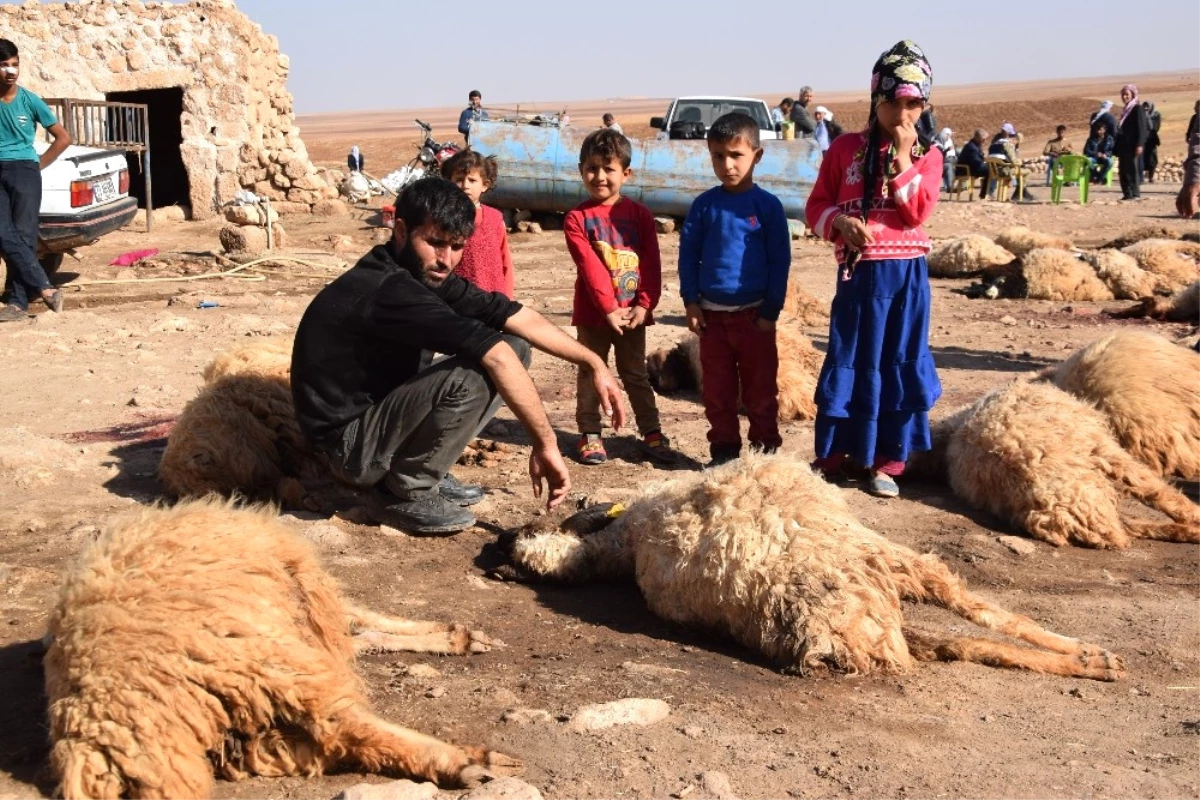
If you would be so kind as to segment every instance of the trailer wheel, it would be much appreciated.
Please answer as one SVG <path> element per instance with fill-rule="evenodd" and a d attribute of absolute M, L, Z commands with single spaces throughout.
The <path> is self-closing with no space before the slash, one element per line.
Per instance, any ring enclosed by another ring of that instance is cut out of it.
<path fill-rule="evenodd" d="M 64 253 L 47 253 L 40 258 L 39 262 L 42 268 L 48 277 L 56 273 L 61 266 L 64 257 Z"/>

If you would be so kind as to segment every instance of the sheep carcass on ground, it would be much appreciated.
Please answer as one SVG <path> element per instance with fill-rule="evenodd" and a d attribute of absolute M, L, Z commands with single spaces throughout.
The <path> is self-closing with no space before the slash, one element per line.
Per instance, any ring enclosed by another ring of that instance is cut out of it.
<path fill-rule="evenodd" d="M 792 281 L 789 283 L 784 303 L 782 316 L 790 318 L 800 325 L 811 327 L 824 325 L 828 323 L 829 315 L 829 303 L 819 300 L 799 286 L 798 282 Z"/>
<path fill-rule="evenodd" d="M 1104 312 L 1113 318 L 1143 318 L 1147 317 L 1158 320 L 1176 322 L 1187 322 L 1200 325 L 1200 281 L 1196 281 L 1168 298 L 1146 297 L 1135 305 L 1122 309 L 1109 309 Z"/>
<path fill-rule="evenodd" d="M 1146 239 L 1158 239 L 1177 240 L 1181 238 L 1183 231 L 1159 225 L 1144 225 L 1124 232 L 1119 236 L 1101 245 L 1101 249 L 1114 249 L 1119 250 Z"/>
<path fill-rule="evenodd" d="M 594 577 L 635 578 L 651 610 L 665 620 L 728 635 L 787 668 L 803 673 L 822 667 L 854 673 L 907 671 L 915 660 L 960 660 L 1110 681 L 1123 676 L 1120 660 L 1100 648 L 1047 631 L 1028 618 L 1007 611 L 975 595 L 935 555 L 919 555 L 860 525 L 837 490 L 792 457 L 754 454 L 715 469 L 647 489 L 615 522 L 596 512 L 556 527 L 533 525 L 510 543 L 517 578 L 580 581 Z M 978 624 L 1036 645 L 1041 651 L 990 640 L 921 632 L 904 624 L 901 600 L 937 603 Z"/>
<path fill-rule="evenodd" d="M 976 275 L 988 268 L 1007 264 L 1015 260 L 1015 256 L 986 236 L 977 233 L 939 243 L 932 249 L 927 260 L 929 276 L 933 277 L 946 278 L 956 278 Z"/>
<path fill-rule="evenodd" d="M 1133 257 L 1114 249 L 1104 249 L 1084 254 L 1085 260 L 1093 267 L 1097 276 L 1111 292 L 1116 299 L 1139 300 L 1153 296 L 1157 290 L 1160 282 L 1157 276 L 1142 269 Z"/>
<path fill-rule="evenodd" d="M 1200 258 L 1200 244 L 1186 241 L 1155 239 L 1147 239 L 1125 247 L 1122 251 L 1136 260 L 1142 269 L 1155 275 L 1158 279 L 1157 292 L 1161 294 L 1171 294 L 1182 290 L 1200 278 L 1200 270 L 1197 265 L 1197 258 Z"/>
<path fill-rule="evenodd" d="M 1000 232 L 995 238 L 995 243 L 1011 253 L 1018 258 L 1023 258 L 1032 251 L 1038 249 L 1057 249 L 1067 251 L 1072 250 L 1074 246 L 1070 240 L 1061 237 L 1034 231 L 1024 226 L 1014 226 Z"/>
<path fill-rule="evenodd" d="M 783 421 L 814 419 L 816 414 L 815 398 L 816 384 L 824 356 L 799 329 L 794 319 L 781 316 L 776 330 L 779 359 L 777 382 L 778 418 Z M 689 333 L 672 348 L 666 348 L 650 353 L 647 357 L 647 367 L 652 386 L 662 395 L 682 390 L 697 389 L 701 386 L 703 372 L 700 359 L 700 342 L 696 335 Z"/>
<path fill-rule="evenodd" d="M 1063 362 L 1043 371 L 1042 375 L 1067 392 L 1093 404 L 1105 415 L 1121 444 L 1132 456 L 1164 476 L 1176 476 L 1189 480 L 1200 480 L 1200 356 L 1164 338 L 1144 331 L 1120 331 L 1109 334 L 1074 353 Z"/>
<path fill-rule="evenodd" d="M 1150 468 L 1128 454 L 1120 445 L 1101 412 L 1050 384 L 1017 381 L 987 394 L 971 406 L 933 425 L 934 449 L 915 455 L 910 472 L 914 477 L 934 476 L 948 482 L 954 493 L 975 507 L 987 510 L 1037 538 L 1060 547 L 1069 543 L 1098 548 L 1125 548 L 1135 537 L 1184 542 L 1200 542 L 1200 509 Z M 1169 515 L 1172 521 L 1137 520 L 1120 511 L 1122 496 L 1130 496 Z"/>
<path fill-rule="evenodd" d="M 302 481 L 316 479 L 328 473 L 320 459 L 313 453 L 297 424 L 290 386 L 290 352 L 266 340 L 220 355 L 203 371 L 209 383 L 185 407 L 170 434 L 157 474 L 165 489 L 174 497 L 198 497 L 213 492 L 226 496 L 238 494 L 255 501 L 278 501 L 290 507 L 320 508 L 320 499 L 308 492 Z"/>
<path fill-rule="evenodd" d="M 1065 250 L 1050 248 L 1041 248 L 1026 252 L 1021 258 L 1021 269 L 1025 284 L 1025 296 L 1031 299 L 1066 301 L 1100 301 L 1113 299 L 1113 294 L 1099 278 L 1091 265 Z"/>
<path fill-rule="evenodd" d="M 486 637 L 456 625 L 395 619 L 346 605 L 307 543 L 264 508 L 232 508 L 228 503 L 212 498 L 165 508 L 145 509 L 114 526 L 89 545 L 66 577 L 48 629 L 52 642 L 44 660 L 54 767 L 60 796 L 71 798 L 190 798 L 210 795 L 214 770 L 232 781 L 249 776 L 313 776 L 340 767 L 429 779 L 443 785 L 467 785 L 484 777 L 488 768 L 515 770 L 517 761 L 480 748 L 460 748 L 387 722 L 372 713 L 352 664 L 355 650 L 401 650 L 454 654 L 488 650 Z"/>

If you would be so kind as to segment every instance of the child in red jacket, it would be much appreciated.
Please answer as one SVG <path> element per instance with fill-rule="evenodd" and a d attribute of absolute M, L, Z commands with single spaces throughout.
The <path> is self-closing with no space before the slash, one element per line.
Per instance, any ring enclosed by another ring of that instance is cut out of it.
<path fill-rule="evenodd" d="M 442 176 L 459 186 L 476 205 L 475 231 L 467 240 L 457 274 L 485 291 L 501 293 L 511 300 L 514 295 L 514 270 L 503 216 L 498 210 L 481 204 L 481 196 L 495 185 L 497 175 L 496 158 L 465 149 L 453 156 L 442 165 Z"/>
<path fill-rule="evenodd" d="M 563 224 L 567 244 L 577 268 L 572 320 L 579 342 L 607 361 L 610 349 L 614 351 L 615 364 L 633 409 L 645 452 L 655 461 L 672 464 L 678 457 L 661 431 L 654 391 L 650 385 L 646 365 L 646 325 L 653 324 L 652 311 L 659 301 L 661 290 L 661 261 L 653 216 L 645 206 L 621 196 L 621 187 L 631 175 L 632 146 L 624 135 L 606 127 L 591 134 L 583 142 L 580 155 L 580 172 L 590 198 L 567 214 Z M 601 435 L 599 401 L 589 377 L 580 370 L 577 382 L 577 423 L 581 432 L 576 455 L 583 464 L 600 464 L 608 459 Z"/>

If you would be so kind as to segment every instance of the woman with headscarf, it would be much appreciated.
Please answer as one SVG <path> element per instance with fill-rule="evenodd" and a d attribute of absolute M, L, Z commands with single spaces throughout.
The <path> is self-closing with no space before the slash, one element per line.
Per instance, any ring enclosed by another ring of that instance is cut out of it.
<path fill-rule="evenodd" d="M 1139 200 L 1142 169 L 1142 158 L 1145 145 L 1149 135 L 1149 124 L 1146 113 L 1138 101 L 1138 91 L 1136 85 L 1128 84 L 1121 88 L 1121 99 L 1124 105 L 1118 124 L 1118 130 L 1116 136 L 1116 154 L 1118 158 L 1118 174 L 1124 201 Z"/>
<path fill-rule="evenodd" d="M 1161 142 L 1159 134 L 1161 126 L 1161 114 L 1155 108 L 1153 102 L 1147 100 L 1141 104 L 1147 116 L 1149 131 L 1143 154 L 1143 162 L 1145 181 L 1153 184 L 1158 161 L 1157 150 Z"/>
<path fill-rule="evenodd" d="M 358 146 L 353 145 L 347 158 L 347 166 L 351 172 L 363 172 L 365 160 Z"/>
<path fill-rule="evenodd" d="M 942 187 L 944 191 L 950 191 L 953 184 L 955 168 L 957 161 L 957 151 L 952 138 L 952 131 L 949 127 L 945 127 L 935 136 L 934 146 L 943 153 L 943 168 Z"/>
<path fill-rule="evenodd" d="M 874 66 L 871 82 L 871 110 L 866 130 L 837 138 L 825 155 L 805 209 L 810 229 L 834 244 L 839 276 L 831 311 L 829 344 L 816 391 L 815 467 L 832 480 L 866 470 L 869 492 L 882 498 L 900 494 L 896 482 L 911 452 L 931 449 L 928 413 L 942 392 L 928 343 L 930 292 L 926 262 L 931 240 L 921 227 L 935 207 L 942 170 L 942 151 L 919 144 L 916 125 L 929 99 L 933 72 L 919 46 L 906 39 L 882 54 Z"/>

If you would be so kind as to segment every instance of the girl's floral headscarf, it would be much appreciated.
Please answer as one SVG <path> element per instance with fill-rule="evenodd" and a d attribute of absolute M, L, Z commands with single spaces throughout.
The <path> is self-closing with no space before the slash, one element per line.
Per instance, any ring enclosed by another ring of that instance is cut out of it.
<path fill-rule="evenodd" d="M 868 137 L 863 166 L 864 192 L 861 207 L 861 218 L 866 224 L 881 172 L 889 168 L 895 159 L 896 154 L 894 142 L 889 148 L 885 157 L 880 157 L 880 135 L 877 123 L 876 109 L 880 103 L 901 98 L 918 98 L 928 102 L 932 85 L 932 70 L 921 48 L 910 40 L 902 40 L 881 55 L 873 67 L 871 81 L 871 109 L 868 122 Z M 847 267 L 852 270 L 856 258 L 848 257 Z M 918 142 L 914 155 L 919 156 L 924 150 Z"/>

